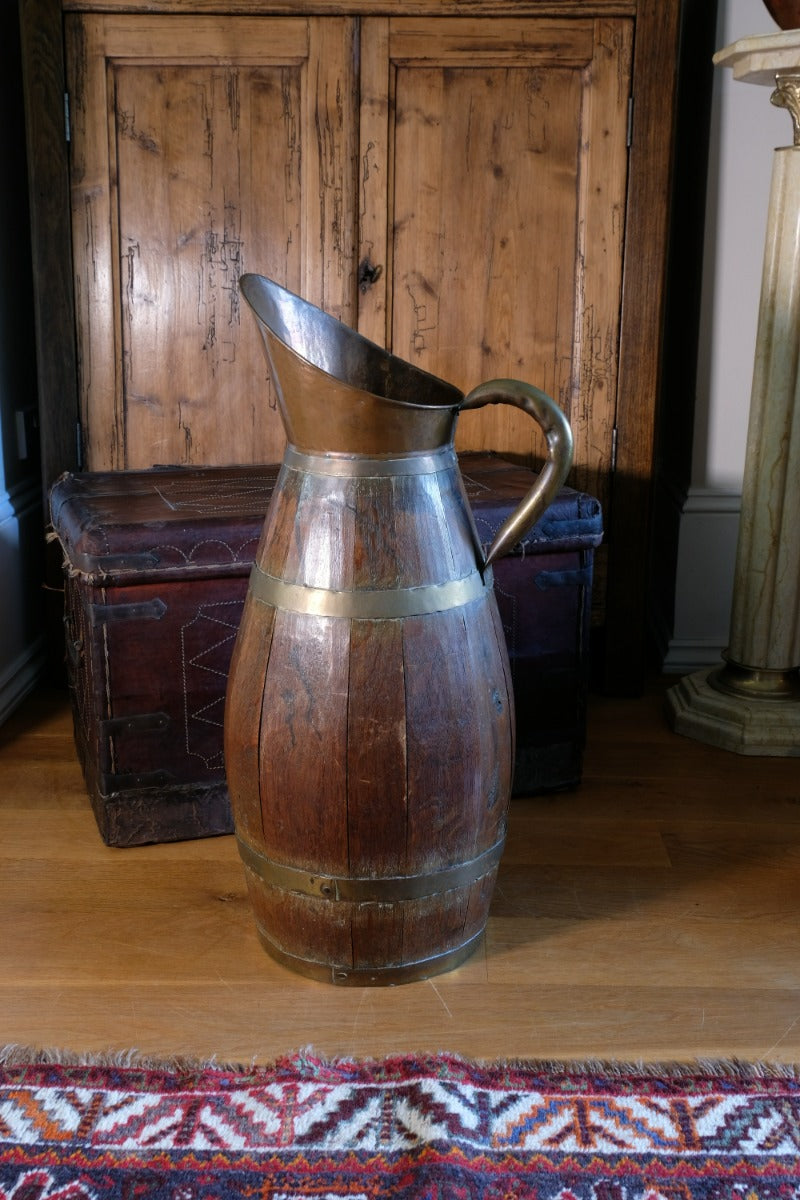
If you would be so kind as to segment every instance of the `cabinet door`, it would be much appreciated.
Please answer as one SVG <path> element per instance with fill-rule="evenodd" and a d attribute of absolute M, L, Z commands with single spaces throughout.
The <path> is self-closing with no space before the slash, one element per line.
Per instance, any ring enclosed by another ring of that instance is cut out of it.
<path fill-rule="evenodd" d="M 614 428 L 627 165 L 627 133 L 633 23 L 627 19 L 490 19 L 372 18 L 362 27 L 361 224 L 360 329 L 402 356 L 467 390 L 492 377 L 517 377 L 549 391 L 569 417 L 575 437 L 574 485 L 608 502 Z M 458 444 L 463 449 L 488 448 L 529 463 L 541 458 L 541 437 L 528 416 L 497 406 L 460 417 Z"/>
<path fill-rule="evenodd" d="M 129 15 L 73 15 L 66 18 L 67 60 L 72 119 L 71 160 L 73 230 L 81 408 L 86 465 L 89 469 L 146 467 L 158 463 L 241 463 L 279 459 L 285 441 L 254 320 L 239 302 L 238 277 L 247 270 L 267 274 L 350 323 L 355 323 L 355 232 L 354 209 L 357 120 L 355 93 L 355 23 L 349 18 L 332 18 L 320 19 Z"/>

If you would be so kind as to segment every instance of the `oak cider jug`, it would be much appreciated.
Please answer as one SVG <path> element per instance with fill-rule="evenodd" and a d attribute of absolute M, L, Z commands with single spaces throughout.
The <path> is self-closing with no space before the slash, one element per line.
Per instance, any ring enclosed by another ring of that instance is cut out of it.
<path fill-rule="evenodd" d="M 345 985 L 390 984 L 425 978 L 458 965 L 476 948 L 484 929 L 504 841 L 514 756 L 514 709 L 506 644 L 493 592 L 491 562 L 523 538 L 560 489 L 571 463 L 572 433 L 559 408 L 538 388 L 512 379 L 484 383 L 466 395 L 375 345 L 313 305 L 265 278 L 249 273 L 239 283 L 261 332 L 288 442 L 256 556 L 229 674 L 225 720 L 225 762 L 236 833 L 259 937 L 272 957 L 306 975 Z M 540 424 L 547 441 L 547 460 L 536 484 L 484 555 L 463 488 L 453 442 L 459 412 L 499 401 L 519 406 Z"/>

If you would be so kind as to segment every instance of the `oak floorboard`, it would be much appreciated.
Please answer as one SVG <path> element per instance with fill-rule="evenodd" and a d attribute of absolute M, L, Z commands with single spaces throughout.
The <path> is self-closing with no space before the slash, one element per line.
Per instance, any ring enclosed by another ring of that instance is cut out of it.
<path fill-rule="evenodd" d="M 19 987 L 0 982 L 0 998 L 8 1040 L 21 1044 L 70 1049 L 86 1053 L 133 1049 L 152 1055 L 185 1055 L 227 1062 L 267 1061 L 306 1047 L 323 1054 L 373 1056 L 410 1051 L 433 1052 L 445 1050 L 479 1058 L 614 1059 L 620 1061 L 664 1061 L 735 1057 L 750 1061 L 800 1062 L 800 988 L 750 991 L 743 1008 L 742 993 L 735 988 L 623 986 L 599 992 L 595 987 L 502 984 L 467 986 L 438 979 L 406 986 L 400 1004 L 393 989 L 349 989 L 332 1003 L 328 984 L 299 980 L 274 979 L 236 985 L 221 979 L 191 988 L 173 983 L 69 986 L 53 983 Z"/>
<path fill-rule="evenodd" d="M 448 1050 L 480 1058 L 751 1059 L 800 1062 L 800 766 L 796 759 L 743 758 L 676 736 L 663 718 L 663 690 L 671 681 L 655 680 L 640 699 L 590 698 L 587 746 L 581 785 L 572 791 L 513 800 L 508 839 L 485 937 L 474 957 L 452 973 L 395 989 L 339 988 L 298 977 L 270 960 L 257 943 L 234 839 L 229 836 L 121 850 L 102 845 L 75 757 L 67 695 L 43 690 L 28 699 L 0 731 L 0 1041 L 91 1052 L 133 1048 L 152 1055 L 216 1056 L 219 1061 L 264 1061 L 309 1046 L 324 1054 L 377 1055 L 408 1050 Z"/>

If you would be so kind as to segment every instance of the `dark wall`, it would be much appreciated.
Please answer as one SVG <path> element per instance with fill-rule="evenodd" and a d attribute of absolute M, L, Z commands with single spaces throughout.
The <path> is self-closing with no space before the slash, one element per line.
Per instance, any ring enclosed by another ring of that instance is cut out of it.
<path fill-rule="evenodd" d="M 0 40 L 0 104 L 4 119 L 0 123 L 0 231 L 0 413 L 0 438 L 4 482 L 7 491 L 14 491 L 20 483 L 40 471 L 36 420 L 36 379 L 32 276 L 22 72 L 17 7 L 5 1 L 0 6 L 4 28 Z M 19 410 L 25 412 L 28 428 L 28 457 L 21 459 L 18 451 L 15 414 Z"/>
<path fill-rule="evenodd" d="M 45 605 L 46 546 L 39 429 L 30 222 L 19 23 L 16 5 L 4 0 L 0 5 L 3 26 L 0 41 L 0 174 L 0 722 L 6 717 L 43 676 L 46 668 Z"/>
<path fill-rule="evenodd" d="M 650 595 L 655 666 L 662 662 L 666 638 L 672 633 L 676 568 L 681 510 L 691 479 L 692 451 L 698 357 L 706 197 L 711 127 L 711 111 L 718 0 L 683 0 L 674 170 L 661 399 L 657 435 Z"/>

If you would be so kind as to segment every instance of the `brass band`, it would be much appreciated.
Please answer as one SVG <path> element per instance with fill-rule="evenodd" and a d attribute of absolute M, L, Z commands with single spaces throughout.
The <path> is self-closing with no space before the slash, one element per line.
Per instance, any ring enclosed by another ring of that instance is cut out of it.
<path fill-rule="evenodd" d="M 719 692 L 749 699 L 764 701 L 791 701 L 795 703 L 800 699 L 800 670 L 796 668 L 777 669 L 749 667 L 735 662 L 724 652 L 722 656 L 725 661 L 723 666 L 709 673 L 707 680 L 709 685 Z"/>
<path fill-rule="evenodd" d="M 490 569 L 482 575 L 476 570 L 466 576 L 439 584 L 393 589 L 334 590 L 290 583 L 268 574 L 255 563 L 250 578 L 250 595 L 257 600 L 278 609 L 309 615 L 347 618 L 357 620 L 391 620 L 435 613 L 465 605 L 484 596 L 492 585 L 492 574 Z"/>
<path fill-rule="evenodd" d="M 451 970 L 466 960 L 475 950 L 483 934 L 483 928 L 459 946 L 423 959 L 402 963 L 357 967 L 304 958 L 285 950 L 274 942 L 262 925 L 257 921 L 257 932 L 263 947 L 274 959 L 303 976 L 342 986 L 367 986 L 377 984 L 398 984 L 420 980 Z"/>
<path fill-rule="evenodd" d="M 438 871 L 413 875 L 371 878 L 313 874 L 298 868 L 276 862 L 268 858 L 237 835 L 239 853 L 245 865 L 269 885 L 283 890 L 334 901 L 377 902 L 385 903 L 426 898 L 460 887 L 468 886 L 496 867 L 502 855 L 505 833 L 486 851 L 472 859 Z"/>
<path fill-rule="evenodd" d="M 433 474 L 457 466 L 457 456 L 453 447 L 449 446 L 434 453 L 410 454 L 406 456 L 386 458 L 342 455 L 312 455 L 298 450 L 290 444 L 284 452 L 283 465 L 288 468 L 316 475 L 350 478 L 370 478 L 392 476 Z"/>

